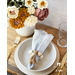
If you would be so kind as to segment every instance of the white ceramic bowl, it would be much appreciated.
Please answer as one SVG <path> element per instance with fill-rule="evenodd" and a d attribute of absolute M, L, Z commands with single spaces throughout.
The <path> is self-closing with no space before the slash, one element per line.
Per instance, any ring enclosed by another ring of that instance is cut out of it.
<path fill-rule="evenodd" d="M 56 57 L 56 51 L 55 47 L 51 42 L 43 54 L 43 56 L 44 56 L 42 60 L 39 60 L 38 64 L 33 67 L 34 68 L 29 71 L 42 71 L 47 69 L 52 66 L 52 65 L 55 61 Z M 27 69 L 28 64 L 30 56 L 28 53 L 30 49 L 31 51 L 32 47 L 32 38 L 25 40 L 20 44 L 19 45 L 16 50 L 16 57 L 21 66 L 26 69 L 28 70 L 30 69 Z"/>

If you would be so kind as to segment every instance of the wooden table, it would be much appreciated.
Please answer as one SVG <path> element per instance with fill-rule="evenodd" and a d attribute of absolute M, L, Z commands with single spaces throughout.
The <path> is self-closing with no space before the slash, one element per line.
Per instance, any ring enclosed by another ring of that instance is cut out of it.
<path fill-rule="evenodd" d="M 60 61 L 61 61 L 64 55 L 67 51 L 67 48 L 62 48 L 57 45 L 58 33 L 58 29 L 53 28 L 42 24 L 37 23 L 39 24 L 36 25 L 36 29 L 40 29 L 44 30 L 50 34 L 53 34 L 54 38 L 52 41 L 53 42 L 56 44 L 59 50 L 60 54 Z M 17 48 L 15 48 L 8 61 L 7 66 L 7 71 L 16 75 L 26 75 L 22 73 L 17 67 L 14 60 L 14 56 L 15 50 Z M 19 36 L 16 32 L 15 29 L 14 29 L 10 27 L 8 27 L 7 30 L 7 55 L 8 55 L 11 49 L 13 44 L 16 37 Z M 31 36 L 29 37 L 21 37 L 21 39 L 20 43 L 24 40 L 29 39 L 27 38 L 33 37 Z M 56 75 L 56 72 L 54 71 L 50 74 L 48 75 Z"/>

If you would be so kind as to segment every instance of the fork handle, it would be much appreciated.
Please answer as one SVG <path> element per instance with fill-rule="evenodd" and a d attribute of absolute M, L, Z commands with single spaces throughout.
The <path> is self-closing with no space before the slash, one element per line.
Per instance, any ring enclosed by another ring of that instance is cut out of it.
<path fill-rule="evenodd" d="M 60 75 L 61 72 L 59 70 L 58 75 Z M 62 68 L 59 69 L 62 70 Z"/>
<path fill-rule="evenodd" d="M 7 61 L 8 63 L 8 58 L 9 60 L 11 53 L 12 55 L 13 49 L 16 47 L 13 46 L 10 51 L 9 55 L 7 57 Z"/>

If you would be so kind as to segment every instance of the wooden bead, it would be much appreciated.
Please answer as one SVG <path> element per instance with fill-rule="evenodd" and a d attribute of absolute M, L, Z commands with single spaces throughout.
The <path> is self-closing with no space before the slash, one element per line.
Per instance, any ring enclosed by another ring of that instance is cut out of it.
<path fill-rule="evenodd" d="M 38 52 L 38 56 L 41 56 L 43 54 L 40 52 Z"/>
<path fill-rule="evenodd" d="M 41 55 L 40 58 L 41 60 L 43 57 L 43 55 Z"/>
<path fill-rule="evenodd" d="M 30 56 L 33 52 L 33 50 L 30 50 L 29 52 Z"/>

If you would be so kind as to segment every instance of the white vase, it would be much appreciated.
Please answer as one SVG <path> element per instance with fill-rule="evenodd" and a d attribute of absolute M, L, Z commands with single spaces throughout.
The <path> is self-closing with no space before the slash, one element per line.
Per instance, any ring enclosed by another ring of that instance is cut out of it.
<path fill-rule="evenodd" d="M 32 35 L 34 31 L 35 27 L 36 26 L 29 26 L 25 25 L 23 28 L 17 29 L 16 30 L 17 33 L 21 36 L 27 37 L 28 36 Z"/>

